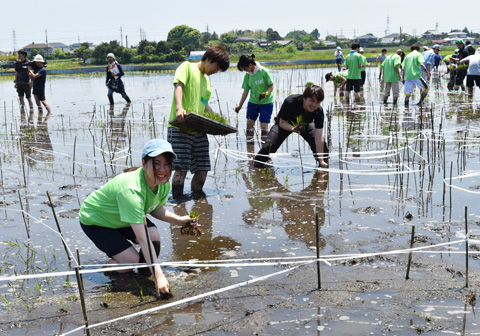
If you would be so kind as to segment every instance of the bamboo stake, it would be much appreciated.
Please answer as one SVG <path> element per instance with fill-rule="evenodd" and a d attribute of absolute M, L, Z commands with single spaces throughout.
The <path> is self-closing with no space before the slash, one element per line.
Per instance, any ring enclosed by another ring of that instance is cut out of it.
<path fill-rule="evenodd" d="M 408 280 L 409 279 L 409 275 L 411 263 L 412 257 L 412 252 L 410 251 L 409 253 L 408 260 L 406 276 L 406 280 Z M 412 226 L 411 238 L 410 245 L 410 249 L 414 248 L 413 247 L 414 241 L 415 230 L 415 226 Z"/>
<path fill-rule="evenodd" d="M 74 141 L 73 155 L 73 159 L 72 166 L 73 166 L 72 171 L 72 175 L 75 176 L 75 166 L 76 150 L 76 144 L 77 136 L 75 136 Z"/>
<path fill-rule="evenodd" d="M 465 236 L 466 236 L 465 240 L 466 260 L 466 282 L 465 287 L 469 288 L 469 259 L 468 261 L 469 255 L 468 236 L 468 226 L 467 213 L 468 209 L 466 205 L 465 207 Z"/>
<path fill-rule="evenodd" d="M 21 198 L 20 192 L 21 191 L 17 190 L 18 195 L 22 212 L 23 219 L 25 226 L 27 234 L 28 239 L 30 239 L 30 236 L 29 227 L 27 223 L 24 210 L 23 205 Z"/>
<path fill-rule="evenodd" d="M 71 262 L 71 257 L 69 253 L 66 245 L 64 239 L 58 219 L 56 215 L 55 209 L 48 190 L 47 189 L 46 193 L 48 197 L 53 214 L 55 222 L 56 222 L 57 228 L 59 232 L 62 239 L 62 243 L 63 245 L 68 258 L 68 261 Z"/>
<path fill-rule="evenodd" d="M 318 289 L 321 289 L 321 271 L 319 258 L 320 256 L 320 251 L 319 232 L 319 226 L 318 213 L 316 212 L 316 247 L 317 267 L 317 281 Z"/>
<path fill-rule="evenodd" d="M 79 270 L 79 266 L 75 266 L 75 271 L 77 279 L 78 284 L 78 288 L 80 296 L 82 310 L 85 326 L 87 328 L 85 328 L 87 336 L 90 336 L 90 330 L 88 329 L 89 325 L 86 310 L 85 300 L 84 295 L 84 291 L 82 279 Z"/>
<path fill-rule="evenodd" d="M 153 256 L 151 246 L 150 234 L 149 233 L 145 214 L 143 217 L 143 220 L 147 242 L 148 250 L 150 258 L 150 263 L 153 264 Z M 156 266 L 152 265 L 152 272 L 155 284 L 157 295 L 160 296 L 160 294 L 158 290 L 157 277 L 156 279 L 155 267 Z"/>

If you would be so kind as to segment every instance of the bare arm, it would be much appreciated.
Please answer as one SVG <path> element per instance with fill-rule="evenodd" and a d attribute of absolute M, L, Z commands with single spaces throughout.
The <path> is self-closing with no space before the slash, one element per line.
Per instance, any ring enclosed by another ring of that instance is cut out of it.
<path fill-rule="evenodd" d="M 281 118 L 279 118 L 279 126 L 286 131 L 293 132 L 297 131 L 293 125 L 292 125 L 287 121 Z"/>
<path fill-rule="evenodd" d="M 140 244 L 145 260 L 147 264 L 157 264 L 158 260 L 156 254 L 157 253 L 152 253 L 152 258 L 150 258 L 149 250 L 155 251 L 153 244 L 149 241 L 147 241 L 145 230 L 145 226 L 142 224 L 131 224 L 132 229 L 134 233 L 138 243 Z M 168 281 L 165 277 L 161 268 L 159 265 L 155 265 L 154 270 L 150 266 L 150 270 L 155 274 L 157 286 L 157 291 L 161 293 L 169 293 L 169 285 Z M 150 250 L 148 245 L 150 243 Z"/>
<path fill-rule="evenodd" d="M 157 209 L 151 212 L 150 215 L 160 220 L 167 222 L 171 224 L 183 226 L 184 225 L 191 220 L 190 216 L 179 216 L 167 210 L 162 206 Z"/>
<path fill-rule="evenodd" d="M 249 91 L 244 89 L 241 99 L 238 105 L 234 109 L 236 113 L 238 113 L 242 107 L 248 95 Z"/>
<path fill-rule="evenodd" d="M 263 99 L 269 95 L 273 90 L 274 88 L 274 84 L 272 83 L 267 89 L 268 90 L 264 93 L 261 93 L 259 96 L 259 100 Z"/>
<path fill-rule="evenodd" d="M 176 117 L 179 122 L 183 122 L 186 112 L 183 108 L 182 104 L 183 94 L 184 84 L 180 82 L 175 84 L 174 94 L 174 98 L 176 107 Z"/>

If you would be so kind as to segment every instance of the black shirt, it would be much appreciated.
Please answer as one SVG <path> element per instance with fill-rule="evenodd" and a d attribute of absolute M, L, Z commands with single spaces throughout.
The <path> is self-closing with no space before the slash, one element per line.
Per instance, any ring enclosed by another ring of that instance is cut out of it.
<path fill-rule="evenodd" d="M 323 109 L 321 106 L 312 112 L 305 111 L 303 107 L 303 98 L 301 94 L 297 94 L 289 96 L 285 99 L 279 112 L 278 117 L 289 122 L 290 124 L 296 123 L 296 118 L 302 114 L 303 123 L 306 124 L 313 122 L 315 123 L 315 128 L 322 129 L 324 124 L 324 114 Z"/>
<path fill-rule="evenodd" d="M 25 64 L 29 62 L 26 58 L 23 62 L 21 61 L 17 61 L 15 64 L 15 70 L 18 74 L 17 79 L 17 84 L 28 84 L 30 81 L 27 68 Z"/>
<path fill-rule="evenodd" d="M 47 72 L 45 68 L 43 67 L 39 68 L 35 68 L 34 71 L 35 74 L 40 74 L 40 77 L 33 79 L 33 89 L 36 91 L 44 91 L 45 89 L 45 85 Z"/>

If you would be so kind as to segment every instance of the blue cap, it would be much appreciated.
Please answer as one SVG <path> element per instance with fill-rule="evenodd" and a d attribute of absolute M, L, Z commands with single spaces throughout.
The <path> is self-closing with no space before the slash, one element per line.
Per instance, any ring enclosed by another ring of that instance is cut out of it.
<path fill-rule="evenodd" d="M 148 141 L 144 147 L 142 155 L 142 160 L 146 156 L 155 157 L 161 154 L 165 153 L 169 153 L 173 154 L 174 158 L 176 159 L 177 157 L 172 148 L 171 144 L 165 140 L 161 139 L 153 139 L 149 141 Z"/>

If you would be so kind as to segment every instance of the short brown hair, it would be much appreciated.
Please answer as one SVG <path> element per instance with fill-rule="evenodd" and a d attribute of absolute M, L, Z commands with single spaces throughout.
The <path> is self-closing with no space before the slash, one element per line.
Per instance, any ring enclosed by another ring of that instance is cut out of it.
<path fill-rule="evenodd" d="M 302 96 L 304 99 L 309 98 L 315 98 L 317 101 L 322 102 L 324 99 L 324 91 L 320 86 L 316 85 L 307 85 L 307 86 L 304 91 Z"/>
<path fill-rule="evenodd" d="M 214 45 L 206 50 L 201 59 L 201 61 L 205 61 L 208 59 L 213 63 L 217 63 L 222 72 L 226 71 L 229 67 L 230 63 L 230 59 L 228 54 L 226 50 L 223 46 L 219 45 Z"/>

